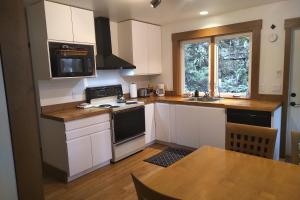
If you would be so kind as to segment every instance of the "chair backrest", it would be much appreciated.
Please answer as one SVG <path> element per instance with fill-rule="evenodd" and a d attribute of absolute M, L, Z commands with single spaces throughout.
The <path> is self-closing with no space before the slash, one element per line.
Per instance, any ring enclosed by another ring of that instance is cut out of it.
<path fill-rule="evenodd" d="M 299 165 L 300 163 L 300 132 L 292 132 L 292 159 L 292 163 L 297 164 Z"/>
<path fill-rule="evenodd" d="M 136 177 L 132 174 L 131 175 L 136 189 L 137 195 L 139 200 L 179 200 L 179 199 L 165 195 L 155 191 L 152 189 L 148 187 L 143 183 Z"/>
<path fill-rule="evenodd" d="M 226 149 L 244 153 L 254 155 L 271 159 L 273 159 L 274 153 L 274 149 L 276 141 L 277 129 L 248 125 L 232 123 L 227 123 L 226 128 Z"/>

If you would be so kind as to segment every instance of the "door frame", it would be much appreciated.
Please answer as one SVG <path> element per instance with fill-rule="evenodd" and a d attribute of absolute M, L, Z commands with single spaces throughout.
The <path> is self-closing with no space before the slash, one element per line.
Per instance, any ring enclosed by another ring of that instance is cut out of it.
<path fill-rule="evenodd" d="M 0 0 L 0 41 L 2 62 L 3 76 L 6 94 L 8 115 L 10 127 L 11 140 L 14 160 L 17 189 L 19 199 L 42 200 L 44 199 L 43 189 L 42 166 L 39 137 L 38 120 L 33 74 L 28 39 L 28 32 L 26 18 L 25 7 L 22 0 Z"/>
<path fill-rule="evenodd" d="M 291 55 L 292 39 L 292 31 L 298 28 L 300 28 L 300 17 L 296 18 L 286 19 L 284 24 L 285 28 L 285 46 L 284 61 L 284 65 L 283 86 L 283 102 L 282 119 L 281 130 L 285 132 L 285 134 L 282 134 L 281 140 L 284 141 L 280 144 L 284 144 L 281 147 L 281 154 L 286 153 L 285 151 L 286 145 L 286 137 L 288 133 L 287 132 L 287 118 L 289 102 L 289 95 L 290 75 L 290 66 L 291 58 L 290 60 Z"/>

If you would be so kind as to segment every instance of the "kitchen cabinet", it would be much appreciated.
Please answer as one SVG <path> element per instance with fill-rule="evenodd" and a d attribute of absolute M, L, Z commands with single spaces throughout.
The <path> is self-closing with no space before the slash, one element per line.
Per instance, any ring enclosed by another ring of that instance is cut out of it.
<path fill-rule="evenodd" d="M 48 80 L 53 78 L 52 76 L 49 52 L 49 42 L 71 43 L 76 43 L 92 45 L 95 47 L 95 32 L 93 11 L 76 8 L 48 1 L 41 1 L 30 6 L 28 6 L 27 11 L 30 45 L 34 75 L 36 80 Z M 94 74 L 89 77 L 95 77 L 95 74 Z M 96 72 L 96 65 L 94 70 Z M 59 77 L 60 79 L 65 77 Z"/>
<path fill-rule="evenodd" d="M 70 121 L 64 122 L 41 118 L 40 128 L 43 158 L 43 162 L 65 173 L 68 181 L 74 180 L 74 179 L 109 163 L 112 156 L 111 135 L 110 118 L 110 114 L 104 114 L 102 115 L 96 116 Z"/>
<path fill-rule="evenodd" d="M 110 130 L 111 129 L 107 129 L 107 130 L 97 133 L 91 135 L 91 143 L 92 147 L 93 163 L 92 161 L 93 166 L 96 166 L 102 164 L 100 163 L 104 163 L 112 158 L 111 138 Z"/>
<path fill-rule="evenodd" d="M 82 9 L 47 1 L 45 1 L 33 5 L 28 8 L 29 18 L 29 24 L 34 24 L 29 28 L 36 28 L 39 33 L 45 37 L 44 39 L 55 41 L 86 43 L 95 44 L 95 39 L 94 16 L 93 11 Z"/>
<path fill-rule="evenodd" d="M 146 145 L 148 144 L 152 144 L 155 140 L 156 136 L 155 129 L 155 121 L 154 108 L 154 104 L 152 103 L 150 104 L 146 104 L 145 107 L 145 123 L 146 127 L 145 136 L 145 141 Z"/>
<path fill-rule="evenodd" d="M 123 75 L 131 76 L 134 75 L 145 75 L 160 74 L 162 70 L 161 61 L 161 30 L 160 26 L 145 23 L 132 20 L 127 20 L 129 21 L 120 22 L 118 26 L 118 33 L 119 55 L 120 57 L 136 66 L 136 69 L 132 70 L 124 70 Z"/>
<path fill-rule="evenodd" d="M 74 42 L 86 43 L 90 43 L 94 44 L 95 42 L 95 30 L 94 32 L 95 27 L 94 22 L 94 16 L 92 11 L 88 10 L 81 9 L 73 7 L 71 7 L 72 20 L 73 28 Z"/>
<path fill-rule="evenodd" d="M 205 145 L 213 146 L 223 148 L 225 147 L 225 130 L 226 116 L 225 109 L 221 108 L 204 107 L 198 106 L 180 105 L 176 105 L 175 115 L 175 127 L 177 139 L 177 144 L 195 148 L 198 148 Z"/>
<path fill-rule="evenodd" d="M 170 116 L 170 106 L 169 104 L 161 103 L 156 103 L 155 106 L 155 117 L 156 135 L 156 139 L 160 141 L 167 142 L 171 142 L 171 132 L 170 125 L 171 127 Z"/>
<path fill-rule="evenodd" d="M 47 1 L 46 0 L 44 4 L 46 23 L 46 28 L 47 32 L 48 40 L 67 41 L 73 41 L 73 40 L 72 19 L 70 6 L 63 5 Z"/>
<path fill-rule="evenodd" d="M 280 156 L 280 141 L 281 127 L 281 123 L 282 107 L 280 106 L 272 112 L 268 111 L 245 110 L 239 109 L 227 109 L 227 121 L 233 123 L 243 124 L 273 128 L 277 129 L 276 141 L 274 149 L 274 155 L 273 159 L 275 160 L 279 160 Z"/>
<path fill-rule="evenodd" d="M 85 136 L 69 141 L 67 141 L 68 161 L 69 167 L 69 176 L 72 176 L 79 173 L 92 167 L 92 162 L 91 145 L 91 141 L 90 136 Z"/>
<path fill-rule="evenodd" d="M 147 60 L 148 58 L 148 73 L 151 74 L 161 74 L 162 70 L 162 60 L 161 55 L 162 57 L 161 40 L 161 29 L 159 26 L 148 24 L 147 27 L 147 34 L 148 38 L 147 39 L 148 54 Z"/>

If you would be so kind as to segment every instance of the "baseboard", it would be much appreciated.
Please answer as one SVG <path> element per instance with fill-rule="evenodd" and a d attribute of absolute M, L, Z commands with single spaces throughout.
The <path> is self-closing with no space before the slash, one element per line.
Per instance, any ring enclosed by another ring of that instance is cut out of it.
<path fill-rule="evenodd" d="M 67 182 L 70 182 L 82 176 L 92 172 L 100 168 L 110 164 L 110 161 L 107 161 L 103 163 L 93 167 L 84 171 L 74 175 L 70 177 L 67 177 Z"/>
<path fill-rule="evenodd" d="M 58 180 L 66 183 L 67 181 L 67 173 L 49 164 L 45 162 L 43 162 L 43 174 L 44 176 L 48 176 L 58 179 Z"/>

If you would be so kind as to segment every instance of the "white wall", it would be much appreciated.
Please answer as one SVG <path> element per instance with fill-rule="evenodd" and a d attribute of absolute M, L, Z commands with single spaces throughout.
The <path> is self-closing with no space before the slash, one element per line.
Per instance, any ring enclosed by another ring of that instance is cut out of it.
<path fill-rule="evenodd" d="M 14 200 L 18 199 L 17 193 L 15 173 L 13 155 L 12 151 L 11 138 L 8 118 L 6 100 L 2 71 L 1 60 L 0 61 L 0 199 Z"/>
<path fill-rule="evenodd" d="M 283 73 L 284 57 L 284 39 L 285 34 L 284 27 L 284 20 L 288 18 L 299 17 L 300 15 L 300 0 L 290 0 L 241 10 L 221 15 L 203 18 L 199 16 L 198 19 L 182 21 L 163 26 L 162 27 L 162 58 L 163 74 L 150 80 L 153 82 L 164 82 L 169 90 L 173 90 L 172 79 L 172 46 L 171 37 L 172 33 L 175 33 L 193 30 L 230 24 L 254 20 L 263 19 L 263 27 L 261 37 L 261 49 L 260 68 L 259 91 L 262 94 L 282 94 Z M 278 33 L 279 39 L 274 43 L 268 42 L 269 33 Z M 271 24 L 274 24 L 278 27 L 274 30 L 270 29 Z"/>
<path fill-rule="evenodd" d="M 133 82 L 137 83 L 138 87 L 147 87 L 149 82 L 149 77 L 145 76 L 133 77 L 124 77 L 120 75 L 120 70 L 102 70 L 97 72 L 97 78 L 77 79 L 50 80 L 42 80 L 38 81 L 39 93 L 41 106 L 50 105 L 69 102 L 85 100 L 85 88 L 88 87 L 107 85 L 118 84 L 122 84 L 123 92 L 128 94 L 129 90 L 129 84 Z M 118 55 L 118 25 L 115 21 L 110 23 L 111 32 L 112 48 L 113 54 Z"/>

